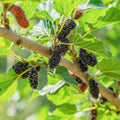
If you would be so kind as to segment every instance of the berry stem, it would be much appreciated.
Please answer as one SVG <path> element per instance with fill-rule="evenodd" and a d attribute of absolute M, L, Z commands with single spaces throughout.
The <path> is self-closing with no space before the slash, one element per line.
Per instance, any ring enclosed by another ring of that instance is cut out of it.
<path fill-rule="evenodd" d="M 72 58 L 73 62 L 76 62 L 76 59 L 74 51 L 74 45 L 71 45 L 72 49 Z M 70 34 L 70 43 L 74 43 L 73 42 L 71 38 L 72 34 Z"/>

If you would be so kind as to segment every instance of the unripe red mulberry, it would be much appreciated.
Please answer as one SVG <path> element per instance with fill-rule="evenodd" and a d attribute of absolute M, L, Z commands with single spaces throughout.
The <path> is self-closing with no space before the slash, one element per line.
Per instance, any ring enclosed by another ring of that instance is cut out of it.
<path fill-rule="evenodd" d="M 22 8 L 16 5 L 11 6 L 8 10 L 9 11 L 15 16 L 16 20 L 21 27 L 26 28 L 29 26 L 29 23 Z"/>
<path fill-rule="evenodd" d="M 76 19 L 78 19 L 82 16 L 83 12 L 83 11 L 79 9 L 76 11 L 75 18 Z"/>

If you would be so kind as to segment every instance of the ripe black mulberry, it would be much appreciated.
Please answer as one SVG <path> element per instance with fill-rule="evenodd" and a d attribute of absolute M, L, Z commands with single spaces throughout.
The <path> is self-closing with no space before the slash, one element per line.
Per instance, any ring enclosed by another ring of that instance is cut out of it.
<path fill-rule="evenodd" d="M 49 68 L 53 69 L 54 68 L 59 64 L 61 57 L 60 53 L 58 51 L 54 51 L 52 56 L 49 60 L 49 64 L 48 62 Z"/>
<path fill-rule="evenodd" d="M 38 85 L 38 71 L 37 66 L 36 68 L 32 68 L 29 72 L 29 81 L 30 85 L 33 89 L 37 89 Z M 39 70 L 40 70 L 40 69 L 39 68 Z"/>
<path fill-rule="evenodd" d="M 18 61 L 20 62 L 18 62 L 12 66 L 13 70 L 18 74 L 20 74 L 27 70 L 29 67 L 29 63 L 25 63 Z M 22 79 L 23 77 L 24 79 L 28 77 L 29 73 L 29 71 L 28 71 L 22 75 Z"/>
<path fill-rule="evenodd" d="M 96 120 L 97 116 L 97 110 L 95 109 L 93 110 L 91 110 L 90 113 L 90 120 Z M 94 105 L 91 105 L 91 107 L 94 107 Z"/>
<path fill-rule="evenodd" d="M 66 38 L 67 35 L 69 35 L 70 31 L 75 28 L 76 24 L 75 23 L 72 19 L 67 19 L 63 27 L 57 37 L 60 41 L 61 41 Z M 62 26 L 64 24 L 62 23 L 59 29 L 59 31 Z"/>
<path fill-rule="evenodd" d="M 97 99 L 99 96 L 99 89 L 97 83 L 96 84 L 95 80 L 91 79 L 89 81 L 89 91 L 93 98 Z"/>

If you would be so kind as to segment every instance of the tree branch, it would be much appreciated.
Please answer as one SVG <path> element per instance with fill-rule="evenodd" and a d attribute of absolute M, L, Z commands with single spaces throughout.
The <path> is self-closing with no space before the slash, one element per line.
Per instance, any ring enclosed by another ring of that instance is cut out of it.
<path fill-rule="evenodd" d="M 39 53 L 49 58 L 51 57 L 51 52 L 50 48 L 44 46 L 40 44 L 35 41 L 32 40 L 28 38 L 26 38 L 12 31 L 11 30 L 1 26 L 0 29 L 0 36 L 1 36 L 13 42 L 18 45 L 20 45 L 34 51 L 35 52 Z M 77 64 L 72 62 L 68 60 L 63 57 L 61 57 L 61 60 L 59 64 L 60 66 L 64 66 L 69 70 L 71 71 L 79 77 L 87 84 L 88 84 L 88 83 L 87 79 L 88 75 L 87 73 L 82 72 Z M 113 92 L 106 88 L 100 83 L 97 81 L 98 82 L 98 86 L 100 90 L 100 92 L 102 95 L 103 96 L 109 101 L 115 105 L 116 107 L 120 109 L 120 101 L 117 96 Z"/>

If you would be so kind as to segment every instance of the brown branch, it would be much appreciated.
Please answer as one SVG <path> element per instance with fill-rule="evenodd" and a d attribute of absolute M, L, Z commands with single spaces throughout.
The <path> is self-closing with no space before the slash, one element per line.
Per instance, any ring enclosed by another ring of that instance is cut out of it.
<path fill-rule="evenodd" d="M 34 51 L 35 52 L 39 53 L 49 58 L 51 57 L 51 55 L 50 48 L 44 46 L 40 44 L 35 41 L 32 40 L 28 38 L 26 38 L 14 32 L 9 29 L 5 28 L 1 26 L 0 29 L 0 36 L 1 36 L 15 43 Z M 68 60 L 63 57 L 62 57 L 60 62 L 59 64 L 60 66 L 64 66 L 69 70 L 76 74 L 79 78 L 80 77 L 87 85 L 88 83 L 87 79 L 88 75 L 87 73 L 82 72 L 77 64 L 72 62 Z M 116 107 L 120 109 L 120 102 L 117 96 L 111 91 L 106 88 L 100 83 L 98 81 L 98 86 L 100 90 L 100 92 L 102 95 L 103 96 L 109 101 L 115 105 Z"/>

